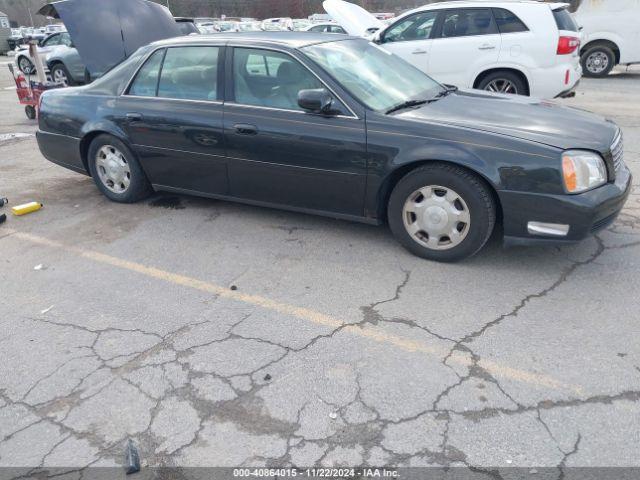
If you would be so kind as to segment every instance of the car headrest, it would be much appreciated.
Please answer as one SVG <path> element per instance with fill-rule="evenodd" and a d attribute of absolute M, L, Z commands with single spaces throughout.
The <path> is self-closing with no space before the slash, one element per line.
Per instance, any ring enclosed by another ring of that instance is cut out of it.
<path fill-rule="evenodd" d="M 278 68 L 277 75 L 278 80 L 283 84 L 288 84 L 297 83 L 304 79 L 305 74 L 304 70 L 302 66 L 296 63 L 288 61 L 284 61 Z"/>
<path fill-rule="evenodd" d="M 455 36 L 456 28 L 455 21 L 451 20 L 448 20 L 444 25 L 443 29 L 443 33 L 445 37 L 450 37 Z"/>

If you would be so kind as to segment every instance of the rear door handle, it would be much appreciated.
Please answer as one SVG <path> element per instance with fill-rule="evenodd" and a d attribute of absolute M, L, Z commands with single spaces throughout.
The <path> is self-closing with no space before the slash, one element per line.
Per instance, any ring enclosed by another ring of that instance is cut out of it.
<path fill-rule="evenodd" d="M 238 134 L 245 135 L 256 135 L 258 132 L 258 128 L 254 125 L 240 123 L 242 124 L 236 124 L 235 123 L 234 128 Z"/>
<path fill-rule="evenodd" d="M 139 113 L 127 113 L 125 116 L 128 121 L 140 121 L 143 119 L 143 115 Z"/>
<path fill-rule="evenodd" d="M 427 50 L 417 49 L 413 51 L 412 54 L 427 54 Z"/>
<path fill-rule="evenodd" d="M 492 50 L 496 48 L 495 46 L 487 44 L 484 44 L 477 48 L 480 50 Z"/>

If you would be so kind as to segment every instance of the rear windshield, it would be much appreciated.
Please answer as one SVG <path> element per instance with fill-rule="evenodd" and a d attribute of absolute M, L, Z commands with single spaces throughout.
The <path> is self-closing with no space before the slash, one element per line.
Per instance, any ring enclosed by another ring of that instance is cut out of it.
<path fill-rule="evenodd" d="M 554 10 L 553 13 L 555 20 L 559 30 L 578 32 L 578 27 L 570 13 L 565 9 L 560 9 L 558 10 Z"/>

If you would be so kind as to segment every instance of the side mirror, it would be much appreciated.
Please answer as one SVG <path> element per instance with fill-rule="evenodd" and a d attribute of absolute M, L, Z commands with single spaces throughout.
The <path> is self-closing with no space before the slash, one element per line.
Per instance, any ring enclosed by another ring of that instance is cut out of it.
<path fill-rule="evenodd" d="M 305 110 L 316 113 L 331 114 L 336 113 L 333 109 L 333 99 L 331 95 L 327 90 L 322 88 L 323 89 L 311 89 L 298 91 L 298 105 Z"/>

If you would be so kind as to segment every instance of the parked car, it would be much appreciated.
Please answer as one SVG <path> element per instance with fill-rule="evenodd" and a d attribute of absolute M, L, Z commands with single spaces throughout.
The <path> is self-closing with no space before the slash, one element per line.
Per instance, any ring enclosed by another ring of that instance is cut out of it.
<path fill-rule="evenodd" d="M 64 25 L 60 24 L 51 24 L 44 27 L 44 33 L 48 35 L 55 33 L 66 32 L 66 29 Z"/>
<path fill-rule="evenodd" d="M 83 84 L 88 80 L 88 73 L 85 65 L 78 51 L 73 44 L 67 45 L 62 44 L 58 47 L 54 48 L 44 56 L 46 67 L 50 74 L 52 81 L 65 87 Z"/>
<path fill-rule="evenodd" d="M 578 24 L 582 27 L 583 43 L 581 50 L 581 62 L 585 75 L 591 77 L 603 77 L 608 75 L 616 64 L 628 65 L 640 62 L 640 0 L 617 0 L 613 1 L 583 0 L 574 15 Z"/>
<path fill-rule="evenodd" d="M 261 26 L 262 30 L 267 31 L 291 31 L 294 29 L 293 24 L 293 19 L 286 17 L 282 17 L 280 18 L 270 18 L 263 20 Z"/>
<path fill-rule="evenodd" d="M 195 23 L 193 18 L 181 17 L 174 17 L 179 29 L 181 34 L 184 35 L 199 34 L 200 32 Z"/>
<path fill-rule="evenodd" d="M 239 30 L 239 23 L 241 22 L 231 21 L 220 21 L 218 22 L 217 22 L 215 27 L 217 32 L 238 32 Z"/>
<path fill-rule="evenodd" d="M 198 24 L 205 23 L 215 23 L 215 22 L 220 20 L 219 18 L 213 17 L 195 17 L 194 19 L 194 23 Z"/>
<path fill-rule="evenodd" d="M 21 28 L 23 37 L 26 38 L 41 41 L 39 40 L 43 40 L 47 35 L 44 32 L 39 29 L 31 27 L 23 27 Z"/>
<path fill-rule="evenodd" d="M 261 31 L 261 22 L 257 21 L 243 21 L 238 24 L 238 29 L 240 32 Z"/>
<path fill-rule="evenodd" d="M 594 114 L 535 99 L 445 87 L 405 61 L 362 38 L 293 32 L 255 32 L 169 39 L 146 46 L 89 86 L 44 92 L 41 101 L 37 139 L 41 152 L 50 161 L 93 177 L 98 188 L 112 201 L 127 203 L 142 200 L 155 190 L 204 196 L 378 224 L 387 220 L 396 238 L 414 254 L 441 262 L 466 258 L 481 249 L 500 220 L 506 242 L 521 244 L 577 241 L 611 224 L 621 210 L 630 191 L 631 175 L 623 160 L 623 140 L 618 126 Z"/>
<path fill-rule="evenodd" d="M 525 1 L 456 1 L 431 4 L 409 11 L 387 26 L 358 6 L 341 0 L 325 0 L 324 5 L 327 12 L 351 34 L 362 35 L 366 31 L 383 48 L 403 58 L 442 83 L 499 92 L 551 98 L 572 95 L 581 77 L 578 28 L 566 8 L 568 4 Z"/>
<path fill-rule="evenodd" d="M 72 48 L 73 43 L 68 32 L 62 32 L 49 35 L 39 43 L 37 50 L 44 62 L 47 54 L 60 47 Z M 33 60 L 29 54 L 29 45 L 21 45 L 16 52 L 15 60 L 18 67 L 22 72 L 29 75 L 33 74 L 35 70 Z"/>
<path fill-rule="evenodd" d="M 321 33 L 332 33 L 345 34 L 347 33 L 341 26 L 334 22 L 327 22 L 321 23 L 313 24 L 305 28 L 304 31 L 307 31 Z"/>
<path fill-rule="evenodd" d="M 218 31 L 216 27 L 216 22 L 205 22 L 203 23 L 196 23 L 196 26 L 201 34 L 208 34 L 217 33 Z"/>
<path fill-rule="evenodd" d="M 309 26 L 313 24 L 314 23 L 307 19 L 294 19 L 292 20 L 293 30 L 296 31 L 305 31 Z"/>

